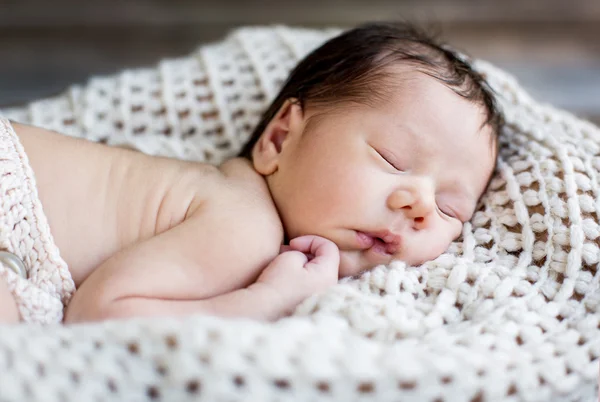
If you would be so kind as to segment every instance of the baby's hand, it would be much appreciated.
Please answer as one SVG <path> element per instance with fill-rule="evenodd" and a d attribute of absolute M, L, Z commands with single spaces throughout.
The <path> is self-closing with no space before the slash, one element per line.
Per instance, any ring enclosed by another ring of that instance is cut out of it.
<path fill-rule="evenodd" d="M 337 246 L 328 239 L 312 235 L 306 235 L 291 240 L 289 246 L 282 246 L 282 251 L 265 269 L 258 278 L 257 284 L 265 285 L 271 288 L 277 296 L 278 300 L 282 303 L 282 308 L 289 311 L 310 295 L 320 292 L 337 283 L 339 264 L 339 251 Z"/>

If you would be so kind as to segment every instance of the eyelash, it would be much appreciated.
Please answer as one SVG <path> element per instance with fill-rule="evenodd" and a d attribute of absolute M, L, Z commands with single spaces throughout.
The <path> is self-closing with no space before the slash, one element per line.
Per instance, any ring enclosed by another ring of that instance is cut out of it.
<path fill-rule="evenodd" d="M 443 211 L 439 206 L 439 205 L 436 204 L 438 209 L 442 214 L 451 218 L 458 218 L 455 215 L 455 214 Z"/>
<path fill-rule="evenodd" d="M 392 162 L 381 153 L 380 151 L 376 150 L 376 151 L 383 160 L 385 161 L 392 167 L 396 170 L 400 172 L 404 171 L 403 170 L 399 168 Z"/>
<path fill-rule="evenodd" d="M 444 215 L 452 219 L 456 219 L 462 221 L 456 213 L 452 212 L 446 212 L 442 210 L 436 202 L 437 209 Z"/>

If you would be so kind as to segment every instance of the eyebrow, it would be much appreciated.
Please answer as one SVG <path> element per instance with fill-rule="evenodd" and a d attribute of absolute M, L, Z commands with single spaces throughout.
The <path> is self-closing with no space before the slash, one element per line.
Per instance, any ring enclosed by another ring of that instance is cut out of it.
<path fill-rule="evenodd" d="M 416 141 L 421 140 L 422 143 L 423 139 L 423 136 L 418 135 L 417 132 L 403 122 L 400 122 L 394 126 L 394 130 L 393 130 L 386 134 L 388 134 L 392 136 L 394 136 L 396 132 L 396 130 L 400 130 L 402 132 L 406 133 L 410 140 L 412 141 Z"/>

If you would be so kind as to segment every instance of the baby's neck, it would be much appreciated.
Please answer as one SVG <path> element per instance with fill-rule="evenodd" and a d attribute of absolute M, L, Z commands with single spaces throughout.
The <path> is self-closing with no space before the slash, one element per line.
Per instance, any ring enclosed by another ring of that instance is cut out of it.
<path fill-rule="evenodd" d="M 264 192 L 266 191 L 270 198 L 270 193 L 265 178 L 254 169 L 252 162 L 244 158 L 236 157 L 226 161 L 219 166 L 219 170 L 226 176 L 235 179 L 245 180 L 250 187 L 256 187 L 258 191 Z"/>
<path fill-rule="evenodd" d="M 287 237 L 284 233 L 283 223 L 282 222 L 276 206 L 272 198 L 272 195 L 266 178 L 255 170 L 251 161 L 244 158 L 237 157 L 228 160 L 219 166 L 219 170 L 227 177 L 237 182 L 244 187 L 246 191 L 251 191 L 267 204 L 275 217 L 276 216 L 281 229 L 282 236 L 282 240 L 287 241 Z M 271 222 L 275 219 L 269 219 Z"/>
<path fill-rule="evenodd" d="M 238 178 L 247 190 L 254 191 L 262 198 L 269 201 L 277 212 L 276 207 L 273 201 L 270 189 L 266 178 L 255 170 L 251 161 L 247 159 L 239 157 L 236 157 L 228 160 L 219 166 L 219 170 L 227 177 L 237 181 Z"/>

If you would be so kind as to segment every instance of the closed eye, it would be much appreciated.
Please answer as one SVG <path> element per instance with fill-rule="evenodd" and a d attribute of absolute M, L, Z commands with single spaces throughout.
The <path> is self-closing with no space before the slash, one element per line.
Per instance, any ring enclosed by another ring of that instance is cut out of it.
<path fill-rule="evenodd" d="M 403 170 L 398 167 L 393 157 L 390 155 L 385 151 L 380 151 L 376 149 L 375 150 L 379 156 L 392 167 L 396 170 L 402 172 Z"/>
<path fill-rule="evenodd" d="M 437 193 L 435 197 L 437 208 L 442 214 L 450 218 L 459 220 L 463 223 L 467 221 L 471 218 L 473 209 L 474 209 L 475 204 L 470 197 L 459 192 L 458 193 L 454 192 L 447 193 L 445 192 Z"/>
<path fill-rule="evenodd" d="M 449 218 L 453 219 L 457 219 L 461 221 L 462 223 L 462 219 L 460 218 L 459 217 L 457 213 L 456 213 L 451 209 L 447 207 L 440 207 L 437 203 L 437 208 L 440 212 L 441 213 Z"/>
<path fill-rule="evenodd" d="M 438 210 L 443 214 L 451 218 L 455 218 L 455 215 L 451 211 L 446 208 L 443 209 L 438 206 Z"/>

